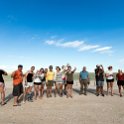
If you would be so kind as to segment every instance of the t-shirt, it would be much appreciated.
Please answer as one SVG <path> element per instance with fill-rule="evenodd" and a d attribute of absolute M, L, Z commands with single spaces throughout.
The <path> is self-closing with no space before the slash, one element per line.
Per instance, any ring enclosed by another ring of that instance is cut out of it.
<path fill-rule="evenodd" d="M 4 83 L 4 80 L 2 75 L 6 73 L 2 70 L 0 70 L 0 82 L 3 83 Z"/>
<path fill-rule="evenodd" d="M 56 82 L 62 82 L 63 81 L 62 78 L 63 75 L 62 72 L 56 72 L 56 74 L 55 78 Z"/>
<path fill-rule="evenodd" d="M 108 81 L 109 80 L 110 80 L 114 79 L 113 74 L 114 74 L 113 71 L 108 70 L 106 73 Z"/>
<path fill-rule="evenodd" d="M 119 74 L 116 75 L 117 79 L 117 80 L 122 81 L 124 81 L 124 74 L 121 75 Z"/>
<path fill-rule="evenodd" d="M 47 72 L 46 81 L 50 80 L 54 80 L 55 73 L 53 71 L 49 71 Z"/>
<path fill-rule="evenodd" d="M 81 71 L 80 73 L 80 77 L 83 81 L 84 80 L 88 79 L 89 73 L 86 71 Z"/>
<path fill-rule="evenodd" d="M 74 72 L 67 72 L 66 75 L 67 81 L 71 82 L 72 80 L 73 82 L 73 76 Z"/>
<path fill-rule="evenodd" d="M 15 70 L 15 73 L 13 77 L 13 84 L 16 85 L 17 85 L 23 82 L 23 73 L 21 71 L 17 70 L 16 72 Z"/>

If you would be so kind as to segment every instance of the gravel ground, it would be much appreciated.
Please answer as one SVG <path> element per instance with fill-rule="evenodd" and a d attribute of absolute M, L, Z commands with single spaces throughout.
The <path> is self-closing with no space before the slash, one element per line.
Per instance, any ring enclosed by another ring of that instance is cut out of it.
<path fill-rule="evenodd" d="M 119 97 L 117 88 L 116 85 L 114 89 L 115 94 L 113 97 L 109 96 L 104 96 L 106 97 L 98 96 L 100 97 L 95 96 L 95 88 L 93 82 L 89 87 L 89 91 L 87 96 L 81 95 L 78 94 L 79 90 L 79 85 L 77 82 L 74 86 L 74 96 L 75 97 L 67 99 L 65 96 L 61 99 L 58 95 L 55 99 L 54 97 L 50 98 L 49 99 L 45 97 L 41 99 L 36 100 L 32 103 L 27 102 L 19 107 L 13 107 L 13 98 L 11 98 L 11 94 L 12 88 L 9 82 L 6 87 L 7 87 L 7 96 L 9 96 L 9 100 L 7 104 L 7 105 L 0 107 L 0 124 L 124 124 L 124 100 L 123 96 L 122 98 Z"/>

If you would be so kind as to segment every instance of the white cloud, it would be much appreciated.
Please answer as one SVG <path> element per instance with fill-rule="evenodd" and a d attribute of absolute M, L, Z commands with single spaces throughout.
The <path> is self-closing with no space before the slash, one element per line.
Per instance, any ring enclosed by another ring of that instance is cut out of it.
<path fill-rule="evenodd" d="M 44 42 L 47 44 L 50 45 L 55 45 L 56 44 L 54 40 L 48 40 Z"/>
<path fill-rule="evenodd" d="M 84 41 L 69 41 L 71 42 L 66 42 L 64 43 L 60 42 L 56 45 L 58 46 L 72 48 L 76 48 L 82 45 L 83 43 L 84 45 Z"/>
<path fill-rule="evenodd" d="M 87 42 L 80 40 L 70 41 L 66 41 L 63 39 L 57 40 L 51 39 L 53 40 L 47 40 L 44 42 L 48 45 L 56 46 L 57 47 L 70 48 L 74 48 L 78 51 L 81 52 L 86 51 L 90 51 L 99 53 L 103 53 L 104 54 L 105 53 L 110 55 L 110 53 L 111 55 L 113 51 L 112 50 L 112 46 L 101 46 L 97 44 L 93 44 L 85 43 Z"/>
<path fill-rule="evenodd" d="M 111 46 L 107 46 L 105 47 L 101 47 L 95 50 L 95 52 L 99 52 L 104 53 L 104 52 L 108 52 L 113 48 Z"/>
<path fill-rule="evenodd" d="M 95 49 L 100 47 L 98 46 L 100 45 L 86 45 L 85 43 L 85 45 L 79 48 L 78 51 L 81 51 L 79 52 L 84 51 Z"/>

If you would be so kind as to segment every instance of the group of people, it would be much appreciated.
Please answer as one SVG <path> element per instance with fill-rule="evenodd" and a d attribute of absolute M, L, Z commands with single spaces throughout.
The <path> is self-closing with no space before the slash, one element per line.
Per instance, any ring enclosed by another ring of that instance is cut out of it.
<path fill-rule="evenodd" d="M 57 65 L 56 70 L 54 73 L 53 68 L 52 64 L 51 66 L 50 64 L 49 68 L 42 68 L 35 73 L 34 74 L 35 68 L 35 66 L 32 66 L 29 71 L 25 74 L 23 74 L 23 67 L 22 65 L 18 65 L 18 69 L 11 74 L 11 76 L 13 80 L 13 92 L 14 102 L 13 106 L 20 106 L 20 99 L 22 98 L 23 102 L 25 103 L 26 101 L 33 102 L 33 100 L 41 99 L 44 95 L 45 90 L 44 90 L 46 85 L 46 94 L 47 98 L 52 97 L 52 93 L 54 90 L 54 96 L 59 95 L 61 98 L 64 94 L 68 98 L 72 98 L 73 96 L 74 72 L 75 74 L 76 68 L 76 66 L 72 71 L 72 67 L 68 64 L 66 66 L 62 66 L 61 68 L 58 66 Z M 95 71 L 96 92 L 97 97 L 98 96 L 101 94 L 103 96 L 105 96 L 104 89 L 104 81 L 106 78 L 107 86 L 107 94 L 108 96 L 110 92 L 112 97 L 113 95 L 113 84 L 115 79 L 113 71 L 112 66 L 109 66 L 107 72 L 105 72 L 103 66 L 101 65 L 97 65 Z M 90 77 L 86 67 L 83 67 L 82 71 L 79 74 L 80 89 L 80 93 L 78 94 L 83 95 L 81 94 L 87 95 L 87 92 L 88 86 L 90 83 Z M 2 100 L 1 105 L 5 105 L 6 104 L 5 99 L 5 85 L 3 77 L 3 75 L 7 75 L 7 72 L 3 71 L 5 70 L 0 69 L 0 86 L 1 98 Z M 123 87 L 124 89 L 124 72 L 123 74 L 122 70 L 118 70 L 118 72 L 116 76 L 117 83 L 119 90 L 120 97 L 122 97 L 122 92 L 121 88 Z M 54 85 L 54 89 L 53 87 Z"/>

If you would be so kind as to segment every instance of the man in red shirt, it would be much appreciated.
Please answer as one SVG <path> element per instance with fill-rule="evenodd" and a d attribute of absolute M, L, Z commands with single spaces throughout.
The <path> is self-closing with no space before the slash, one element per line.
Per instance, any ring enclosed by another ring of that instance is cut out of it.
<path fill-rule="evenodd" d="M 11 76 L 13 79 L 13 90 L 14 102 L 13 106 L 19 106 L 18 101 L 19 97 L 23 92 L 23 83 L 22 85 L 23 81 L 23 71 L 22 73 L 23 66 L 22 65 L 18 65 L 18 70 L 14 71 Z"/>

